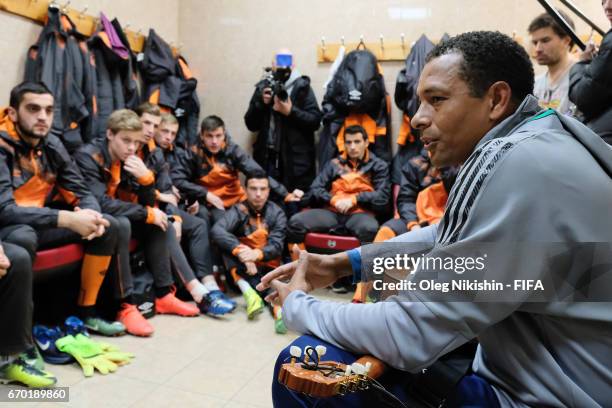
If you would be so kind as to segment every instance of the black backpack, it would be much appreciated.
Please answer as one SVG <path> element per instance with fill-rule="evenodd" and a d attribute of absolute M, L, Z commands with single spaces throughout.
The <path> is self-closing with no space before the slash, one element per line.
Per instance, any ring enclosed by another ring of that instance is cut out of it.
<path fill-rule="evenodd" d="M 357 113 L 367 113 L 378 112 L 382 100 L 385 96 L 384 80 L 378 69 L 378 65 L 376 57 L 369 50 L 354 50 L 346 55 L 339 67 L 327 89 L 326 99 L 332 103 L 337 109 L 348 112 Z"/>

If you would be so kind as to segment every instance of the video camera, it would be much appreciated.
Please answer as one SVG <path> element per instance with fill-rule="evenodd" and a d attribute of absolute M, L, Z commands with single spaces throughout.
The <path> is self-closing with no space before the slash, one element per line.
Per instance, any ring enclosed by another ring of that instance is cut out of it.
<path fill-rule="evenodd" d="M 288 54 L 277 54 L 275 62 L 276 66 L 276 70 L 271 67 L 265 68 L 264 81 L 264 88 L 271 88 L 271 97 L 277 96 L 283 102 L 288 100 L 289 96 L 287 91 L 284 85 L 291 75 L 292 55 Z"/>
<path fill-rule="evenodd" d="M 264 88 L 270 88 L 272 98 L 275 94 L 282 101 L 287 101 L 289 96 L 284 84 L 290 75 L 290 70 L 282 69 L 278 69 L 274 72 L 271 67 L 265 68 L 264 81 Z M 287 71 L 289 71 L 287 75 Z"/>

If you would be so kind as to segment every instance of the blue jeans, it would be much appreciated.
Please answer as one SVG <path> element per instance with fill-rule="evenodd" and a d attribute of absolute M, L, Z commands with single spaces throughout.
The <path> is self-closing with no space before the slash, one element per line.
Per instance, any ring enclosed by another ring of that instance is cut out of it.
<path fill-rule="evenodd" d="M 359 356 L 312 336 L 305 335 L 298 338 L 281 352 L 276 362 L 272 384 L 272 394 L 273 404 L 275 408 L 308 407 L 326 408 L 365 407 L 382 406 L 381 399 L 386 398 L 379 393 L 371 390 L 372 389 L 324 399 L 318 399 L 294 392 L 277 381 L 279 371 L 282 364 L 290 361 L 289 347 L 294 345 L 300 347 L 303 351 L 306 346 L 324 345 L 328 350 L 322 360 L 330 360 L 347 364 L 351 364 L 357 360 Z M 484 379 L 474 374 L 471 374 L 463 378 L 454 391 L 448 398 L 445 407 L 450 408 L 491 408 L 500 407 L 498 400 L 491 387 Z M 409 373 L 389 368 L 378 380 L 385 388 L 403 402 L 410 406 L 411 399 L 407 392 L 412 377 Z"/>

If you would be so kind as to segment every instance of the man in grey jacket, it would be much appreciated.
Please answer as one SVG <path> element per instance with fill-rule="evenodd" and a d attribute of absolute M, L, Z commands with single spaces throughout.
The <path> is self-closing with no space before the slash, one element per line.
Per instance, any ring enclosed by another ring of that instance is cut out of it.
<path fill-rule="evenodd" d="M 351 364 L 361 354 L 371 354 L 394 368 L 380 381 L 401 399 L 406 400 L 405 378 L 431 365 L 442 356 L 475 338 L 479 343 L 471 374 L 465 377 L 448 398 L 446 406 L 525 407 L 529 406 L 588 407 L 608 404 L 612 385 L 612 317 L 610 313 L 612 217 L 608 217 L 612 196 L 612 149 L 578 121 L 540 109 L 533 95 L 533 69 L 525 51 L 505 35 L 494 32 L 470 32 L 441 43 L 430 53 L 417 90 L 422 103 L 411 124 L 422 131 L 422 140 L 435 166 L 463 165 L 451 192 L 441 223 L 397 237 L 398 242 L 418 242 L 431 248 L 425 260 L 485 243 L 502 244 L 508 248 L 504 257 L 488 267 L 501 279 L 529 279 L 549 282 L 564 277 L 579 284 L 586 293 L 597 289 L 599 302 L 560 302 L 550 298 L 533 301 L 539 294 L 533 287 L 497 302 L 474 302 L 469 291 L 457 291 L 447 299 L 430 293 L 406 290 L 382 303 L 353 305 L 320 301 L 305 293 L 327 285 L 339 277 L 352 274 L 356 280 L 373 278 L 367 267 L 362 268 L 362 254 L 390 256 L 387 246 L 328 256 L 300 253 L 300 260 L 276 269 L 263 278 L 261 286 L 270 285 L 275 291 L 269 296 L 283 303 L 283 317 L 288 328 L 313 335 L 300 338 L 293 344 L 328 344 L 326 360 L 337 358 Z M 524 243 L 534 247 L 559 245 L 574 246 L 598 243 L 600 262 L 597 272 L 592 268 L 576 272 L 572 264 L 576 257 L 555 262 L 551 273 L 549 252 L 528 251 Z M 275 377 L 272 388 L 275 406 L 306 406 L 314 402 L 279 385 Z M 373 406 L 372 392 L 330 399 L 328 406 Z M 436 280 L 443 283 L 452 274 L 441 271 Z M 277 362 L 276 372 L 289 354 L 285 349 Z M 418 282 L 424 272 L 418 269 L 409 280 Z M 513 244 L 525 252 L 511 250 Z"/>

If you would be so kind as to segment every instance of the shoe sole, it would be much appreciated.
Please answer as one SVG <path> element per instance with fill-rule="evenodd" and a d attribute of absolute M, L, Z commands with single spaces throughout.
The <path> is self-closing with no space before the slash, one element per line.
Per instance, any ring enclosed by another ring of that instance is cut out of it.
<path fill-rule="evenodd" d="M 161 312 L 158 310 L 156 310 L 156 314 L 170 315 L 174 315 L 182 317 L 196 317 L 200 314 L 199 310 L 196 314 L 184 314 L 169 312 Z"/>
<path fill-rule="evenodd" d="M 42 385 L 35 387 L 29 385 L 18 380 L 14 380 L 2 378 L 0 378 L 0 385 L 17 384 L 21 384 L 29 388 L 45 388 L 54 386 L 54 385 L 58 383 L 55 381 L 50 384 L 46 385 Z"/>
<path fill-rule="evenodd" d="M 249 314 L 247 316 L 249 320 L 253 320 L 256 316 L 262 313 L 263 313 L 265 306 L 260 307 L 262 308 L 257 309 Z"/>
<path fill-rule="evenodd" d="M 87 326 L 85 326 L 88 330 L 97 334 L 107 337 L 118 337 L 126 334 L 126 332 L 125 330 L 121 332 L 113 333 L 112 334 L 106 333 L 97 329 L 98 328 Z"/>

